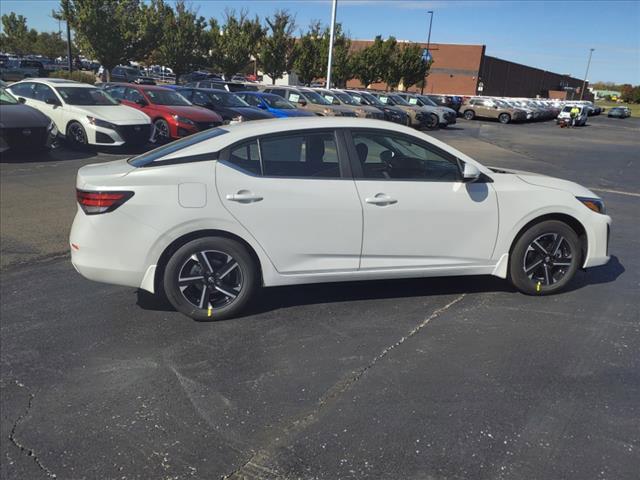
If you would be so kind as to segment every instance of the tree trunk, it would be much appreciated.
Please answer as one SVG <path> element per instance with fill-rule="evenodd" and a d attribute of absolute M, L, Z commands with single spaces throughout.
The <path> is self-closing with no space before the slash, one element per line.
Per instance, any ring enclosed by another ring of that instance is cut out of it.
<path fill-rule="evenodd" d="M 272 85 L 275 85 L 276 80 L 274 76 L 269 77 L 271 78 Z"/>
<path fill-rule="evenodd" d="M 106 68 L 105 66 L 104 70 L 106 75 L 106 81 L 109 82 L 111 81 L 111 68 Z"/>

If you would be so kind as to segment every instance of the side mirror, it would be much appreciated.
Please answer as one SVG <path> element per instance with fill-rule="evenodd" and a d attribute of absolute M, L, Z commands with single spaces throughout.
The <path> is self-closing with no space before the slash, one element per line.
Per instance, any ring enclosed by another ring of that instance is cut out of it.
<path fill-rule="evenodd" d="M 470 163 L 465 163 L 463 171 L 463 182 L 467 183 L 471 183 L 477 181 L 480 177 L 481 173 L 479 169 L 474 165 Z"/>
<path fill-rule="evenodd" d="M 303 99 L 299 99 L 298 102 L 298 104 L 302 106 L 306 106 L 307 105 L 307 101 Z"/>
<path fill-rule="evenodd" d="M 19 103 L 23 104 L 26 103 L 26 99 L 23 97 L 18 97 L 17 99 Z"/>
<path fill-rule="evenodd" d="M 45 103 L 51 105 L 55 106 L 59 106 L 60 104 L 60 103 L 57 99 L 50 97 L 45 99 Z"/>
<path fill-rule="evenodd" d="M 142 98 L 140 98 L 136 100 L 135 103 L 142 107 L 146 106 L 147 104 L 146 100 Z"/>
<path fill-rule="evenodd" d="M 333 105 L 339 105 L 341 104 L 339 100 L 334 98 L 333 103 L 332 101 Z"/>

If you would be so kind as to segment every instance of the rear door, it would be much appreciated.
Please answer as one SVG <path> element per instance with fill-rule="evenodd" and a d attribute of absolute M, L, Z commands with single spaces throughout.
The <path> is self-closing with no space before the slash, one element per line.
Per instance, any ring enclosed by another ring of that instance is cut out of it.
<path fill-rule="evenodd" d="M 282 273 L 315 273 L 357 270 L 360 256 L 362 229 L 362 210 L 350 169 L 341 133 L 331 130 L 304 130 L 254 138 L 228 148 L 222 155 L 216 166 L 216 185 L 222 204 L 264 249 L 278 271 Z"/>

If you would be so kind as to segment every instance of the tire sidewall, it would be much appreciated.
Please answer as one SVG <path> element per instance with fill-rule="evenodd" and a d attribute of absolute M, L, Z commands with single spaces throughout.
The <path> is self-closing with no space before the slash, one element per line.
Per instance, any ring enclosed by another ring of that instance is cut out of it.
<path fill-rule="evenodd" d="M 463 113 L 463 117 L 468 120 L 473 120 L 475 117 L 475 112 L 471 110 L 467 110 Z"/>
<path fill-rule="evenodd" d="M 509 279 L 516 288 L 523 293 L 530 295 L 546 295 L 556 293 L 562 290 L 571 282 L 582 262 L 582 253 L 581 244 L 577 234 L 568 224 L 555 220 L 548 220 L 532 226 L 519 237 L 511 251 L 509 263 Z M 549 286 L 541 286 L 540 292 L 536 289 L 536 285 L 527 277 L 522 267 L 525 252 L 533 240 L 546 233 L 557 233 L 563 236 L 567 242 L 569 242 L 574 260 L 563 278 L 558 282 Z"/>
<path fill-rule="evenodd" d="M 153 122 L 155 130 L 155 138 L 154 136 L 155 143 L 160 143 L 169 142 L 171 139 L 170 133 L 170 129 L 167 121 L 161 118 L 159 118 Z M 163 136 L 159 135 L 157 125 L 162 125 L 166 127 L 167 136 Z"/>
<path fill-rule="evenodd" d="M 511 119 L 510 115 L 506 113 L 501 113 L 498 118 L 499 122 L 503 124 L 507 124 L 510 123 Z"/>
<path fill-rule="evenodd" d="M 82 125 L 82 124 L 76 121 L 73 121 L 68 124 L 66 132 L 66 139 L 68 143 L 72 148 L 77 149 L 84 149 L 88 148 L 88 139 L 86 131 Z M 85 143 L 78 142 L 73 136 L 69 134 L 70 130 L 75 126 L 79 127 L 84 134 Z"/>
<path fill-rule="evenodd" d="M 203 237 L 187 243 L 175 251 L 164 268 L 163 283 L 163 291 L 167 299 L 177 311 L 195 320 L 202 321 L 211 321 L 220 320 L 238 315 L 249 303 L 255 294 L 258 283 L 257 265 L 245 247 L 237 241 L 222 237 Z M 221 308 L 214 308 L 209 316 L 208 309 L 199 309 L 186 300 L 177 285 L 179 272 L 186 259 L 195 253 L 204 250 L 217 250 L 231 255 L 237 262 L 243 276 L 243 286 L 237 298 L 230 304 Z"/>

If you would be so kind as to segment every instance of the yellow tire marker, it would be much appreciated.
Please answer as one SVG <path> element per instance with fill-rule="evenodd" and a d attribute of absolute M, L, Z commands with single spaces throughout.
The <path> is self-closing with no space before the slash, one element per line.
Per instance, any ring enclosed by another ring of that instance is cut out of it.
<path fill-rule="evenodd" d="M 208 308 L 208 317 L 211 317 L 212 315 L 212 308 L 210 305 Z"/>
<path fill-rule="evenodd" d="M 540 292 L 541 288 L 541 283 L 542 282 L 538 281 L 536 287 L 536 291 L 539 292 Z"/>

